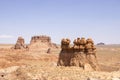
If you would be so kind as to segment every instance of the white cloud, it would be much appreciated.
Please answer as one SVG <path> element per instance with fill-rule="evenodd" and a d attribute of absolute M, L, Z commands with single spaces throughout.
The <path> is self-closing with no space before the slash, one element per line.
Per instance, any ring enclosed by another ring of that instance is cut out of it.
<path fill-rule="evenodd" d="M 0 35 L 1 40 L 2 39 L 7 38 L 13 38 L 15 36 L 9 35 Z"/>

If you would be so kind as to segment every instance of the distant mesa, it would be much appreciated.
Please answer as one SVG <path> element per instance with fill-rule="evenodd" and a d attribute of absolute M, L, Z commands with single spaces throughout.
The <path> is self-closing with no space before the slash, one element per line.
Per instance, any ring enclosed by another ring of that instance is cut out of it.
<path fill-rule="evenodd" d="M 101 42 L 99 43 L 96 44 L 98 45 L 105 45 L 105 43 Z"/>
<path fill-rule="evenodd" d="M 51 38 L 49 36 L 43 35 L 39 35 L 41 36 L 33 36 L 31 39 L 30 44 L 26 45 L 25 42 L 24 38 L 20 37 L 18 37 L 18 39 L 14 47 L 14 49 L 17 49 L 22 50 L 20 49 L 24 50 L 23 49 L 34 51 L 38 51 L 43 52 L 41 51 L 48 53 L 50 53 L 51 49 L 57 49 L 58 47 L 56 44 L 51 42 Z"/>
<path fill-rule="evenodd" d="M 97 71 L 100 70 L 100 69 L 97 62 L 96 49 L 94 45 L 94 43 L 92 39 L 90 38 L 89 38 L 86 40 L 83 36 L 82 38 L 78 38 L 73 41 L 73 46 L 70 46 L 70 44 L 71 40 L 67 38 L 66 39 L 62 39 L 61 42 L 61 52 L 60 52 L 58 61 L 57 65 L 60 66 L 75 66 L 83 68 L 84 70 L 88 70 L 89 71 L 93 70 Z"/>
<path fill-rule="evenodd" d="M 39 49 L 43 50 L 47 50 L 46 49 L 48 50 L 50 48 L 58 48 L 56 44 L 51 42 L 51 37 L 45 35 L 42 35 L 38 36 L 33 36 L 31 39 L 30 43 L 29 48 L 35 50 L 41 50 Z"/>
<path fill-rule="evenodd" d="M 51 38 L 49 36 L 43 35 L 39 35 L 41 36 L 33 36 L 31 39 L 30 44 L 33 44 L 40 41 L 40 42 L 47 43 L 45 42 L 50 43 L 51 43 Z"/>

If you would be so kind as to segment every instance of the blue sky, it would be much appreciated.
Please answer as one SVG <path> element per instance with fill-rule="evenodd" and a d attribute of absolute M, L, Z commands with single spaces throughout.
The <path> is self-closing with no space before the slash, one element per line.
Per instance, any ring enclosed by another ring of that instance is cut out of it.
<path fill-rule="evenodd" d="M 86 38 L 91 37 L 94 39 L 95 43 L 104 42 L 108 44 L 120 44 L 120 36 L 119 38 L 120 30 L 120 0 L 0 0 L 0 43 L 15 43 L 16 41 L 18 36 L 23 36 L 25 39 L 26 43 L 29 43 L 31 36 L 38 35 L 46 35 L 51 36 L 53 42 L 60 43 L 61 38 L 67 37 L 71 39 L 72 40 L 75 38 L 80 37 L 84 37 Z"/>

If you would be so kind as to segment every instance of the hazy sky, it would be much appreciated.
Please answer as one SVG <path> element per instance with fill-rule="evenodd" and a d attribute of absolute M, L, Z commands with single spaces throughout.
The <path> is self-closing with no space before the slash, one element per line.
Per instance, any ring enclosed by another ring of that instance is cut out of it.
<path fill-rule="evenodd" d="M 24 37 L 26 42 L 29 43 L 31 36 L 38 35 L 46 35 L 51 36 L 53 42 L 59 43 L 61 39 L 62 38 L 67 37 L 71 39 L 72 41 L 74 38 L 81 37 L 86 37 L 84 38 L 92 37 L 96 43 L 100 42 L 104 42 L 108 44 L 114 43 L 116 44 L 120 44 L 120 0 L 0 0 L 0 43 L 15 43 L 18 36 L 22 36 Z"/>

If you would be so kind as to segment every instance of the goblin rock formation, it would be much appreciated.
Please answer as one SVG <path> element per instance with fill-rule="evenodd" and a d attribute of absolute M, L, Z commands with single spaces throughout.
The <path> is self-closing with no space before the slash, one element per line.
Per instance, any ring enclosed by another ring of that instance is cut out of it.
<path fill-rule="evenodd" d="M 97 62 L 96 52 L 96 48 L 95 48 L 93 40 L 90 38 L 89 37 L 86 41 L 86 39 L 82 37 L 81 39 L 79 38 L 75 39 L 73 42 L 74 45 L 71 47 L 70 45 L 70 41 L 71 43 L 70 39 L 62 39 L 61 42 L 61 49 L 62 49 L 59 55 L 58 66 L 76 66 L 81 67 L 86 70 L 90 71 L 91 70 L 100 70 Z"/>

